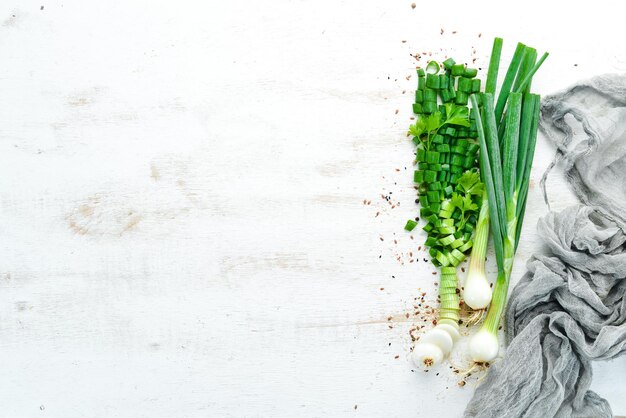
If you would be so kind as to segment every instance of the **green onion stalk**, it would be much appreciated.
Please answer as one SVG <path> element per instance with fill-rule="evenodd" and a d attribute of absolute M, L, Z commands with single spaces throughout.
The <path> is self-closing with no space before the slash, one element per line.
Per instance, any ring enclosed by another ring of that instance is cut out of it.
<path fill-rule="evenodd" d="M 474 238 L 474 245 L 471 253 L 468 270 L 463 289 L 463 298 L 465 303 L 471 308 L 475 310 L 479 310 L 487 308 L 492 298 L 492 291 L 485 272 L 485 263 L 488 243 L 489 229 L 489 208 L 486 190 L 483 194 L 482 202 Z"/>
<path fill-rule="evenodd" d="M 477 310 L 481 310 L 487 308 L 492 298 L 492 291 L 485 272 L 485 264 L 488 242 L 490 222 L 489 215 L 489 207 L 487 190 L 483 191 L 482 202 L 478 220 L 474 240 L 474 244 L 470 258 L 468 273 L 465 280 L 463 291 L 464 302 L 471 308 Z M 490 61 L 485 86 L 485 93 L 489 93 L 493 94 L 495 91 L 503 42 L 502 38 L 495 38 L 490 57 Z"/>
<path fill-rule="evenodd" d="M 529 92 L 532 77 L 547 56 L 547 52 L 536 62 L 536 50 L 519 44 L 509 69 L 516 66 L 516 82 L 511 92 L 511 83 L 501 89 L 498 104 L 505 96 L 506 110 L 498 125 L 498 107 L 494 105 L 494 94 L 485 92 L 480 98 L 474 94 L 470 98 L 473 107 L 480 115 L 477 120 L 477 126 L 480 145 L 480 163 L 486 190 L 498 271 L 492 299 L 483 325 L 470 342 L 470 353 L 476 362 L 489 362 L 497 357 L 499 349 L 497 333 L 505 306 L 513 264 L 522 226 L 537 135 L 540 96 Z M 525 58 L 528 53 L 531 59 Z"/>

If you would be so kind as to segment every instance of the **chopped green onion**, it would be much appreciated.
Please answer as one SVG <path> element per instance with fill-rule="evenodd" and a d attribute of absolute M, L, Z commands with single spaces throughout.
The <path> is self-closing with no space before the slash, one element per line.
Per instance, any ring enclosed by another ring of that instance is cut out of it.
<path fill-rule="evenodd" d="M 418 90 L 424 90 L 426 86 L 425 87 L 426 82 L 425 81 L 425 77 L 423 76 L 419 76 L 418 79 Z"/>
<path fill-rule="evenodd" d="M 456 228 L 453 226 L 443 226 L 439 228 L 439 232 L 442 234 L 453 234 L 456 232 Z"/>
<path fill-rule="evenodd" d="M 442 62 L 445 69 L 450 70 L 455 63 L 456 63 L 454 59 L 453 58 L 449 58 Z"/>
<path fill-rule="evenodd" d="M 457 64 L 451 59 L 447 59 L 441 67 L 447 70 L 441 74 L 439 65 L 432 61 L 418 79 L 414 110 L 419 111 L 416 123 L 411 126 L 410 132 L 417 147 L 415 155 L 418 170 L 414 171 L 414 180 L 418 183 L 420 215 L 427 223 L 421 228 L 428 234 L 425 243 L 434 265 L 443 269 L 439 287 L 440 304 L 438 327 L 445 326 L 449 332 L 458 330 L 459 302 L 457 287 L 456 267 L 465 257 L 461 248 L 468 249 L 472 246 L 470 239 L 477 219 L 476 212 L 480 197 L 479 193 L 474 195 L 462 187 L 469 187 L 480 180 L 477 175 L 476 146 L 472 149 L 468 146 L 477 138 L 476 113 L 471 115 L 467 106 L 469 95 L 480 90 L 481 80 L 476 78 L 477 70 L 468 68 L 463 64 Z M 416 348 L 413 353 L 427 353 Z M 427 342 L 430 337 L 424 336 L 421 341 Z M 455 88 L 457 83 L 459 88 L 458 94 Z M 409 229 L 415 227 L 408 222 Z"/>
<path fill-rule="evenodd" d="M 424 102 L 436 102 L 437 96 L 437 95 L 436 91 L 430 88 L 426 88 L 424 91 Z"/>
<path fill-rule="evenodd" d="M 451 248 L 456 249 L 460 247 L 465 243 L 463 239 L 461 238 L 455 239 L 450 245 Z"/>
<path fill-rule="evenodd" d="M 426 67 L 426 73 L 429 74 L 436 74 L 439 72 L 440 68 L 439 64 L 435 61 L 429 61 Z"/>
<path fill-rule="evenodd" d="M 451 74 L 454 76 L 462 76 L 465 70 L 465 65 L 463 64 L 456 64 L 451 67 Z"/>
<path fill-rule="evenodd" d="M 407 220 L 405 227 L 403 228 L 408 231 L 412 231 L 417 225 L 417 222 L 411 219 Z"/>
<path fill-rule="evenodd" d="M 476 77 L 478 70 L 474 68 L 467 68 L 464 70 L 463 77 L 469 78 L 472 78 Z"/>
<path fill-rule="evenodd" d="M 428 88 L 435 89 L 439 89 L 440 87 L 440 80 L 438 76 L 436 74 L 428 73 L 426 79 L 426 87 Z"/>

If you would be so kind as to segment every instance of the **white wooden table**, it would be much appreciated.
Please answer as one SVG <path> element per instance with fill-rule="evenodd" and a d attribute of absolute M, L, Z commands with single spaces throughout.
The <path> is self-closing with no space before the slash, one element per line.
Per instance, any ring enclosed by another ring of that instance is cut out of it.
<path fill-rule="evenodd" d="M 105 2 L 6 0 L 0 4 L 0 371 L 0 416 L 13 417 L 411 417 L 459 417 L 476 384 L 457 387 L 458 377 L 444 367 L 439 374 L 413 373 L 407 359 L 413 318 L 404 318 L 419 287 L 434 293 L 432 266 L 425 262 L 399 264 L 395 256 L 415 251 L 421 236 L 411 241 L 401 226 L 417 212 L 411 176 L 412 149 L 404 134 L 410 121 L 415 53 L 452 54 L 459 60 L 476 58 L 476 67 L 485 65 L 494 35 L 505 38 L 505 61 L 519 40 L 551 53 L 533 88 L 547 94 L 598 72 L 626 70 L 622 17 L 608 6 L 572 10 L 567 19 L 551 22 L 562 9 L 547 2 L 525 2 L 519 11 L 493 16 L 494 7 L 478 2 L 422 3 L 373 1 L 109 1 Z M 612 402 L 615 413 L 626 414 L 623 374 L 625 359 L 598 365 L 593 388 Z M 538 217 L 547 212 L 537 187 L 532 188 L 514 277 L 518 280 L 537 241 L 533 230 Z M 548 183 L 554 209 L 562 209 L 573 200 L 557 174 Z M 533 178 L 536 186 L 553 153 L 541 138 Z M 395 209 L 380 198 L 391 193 Z"/>

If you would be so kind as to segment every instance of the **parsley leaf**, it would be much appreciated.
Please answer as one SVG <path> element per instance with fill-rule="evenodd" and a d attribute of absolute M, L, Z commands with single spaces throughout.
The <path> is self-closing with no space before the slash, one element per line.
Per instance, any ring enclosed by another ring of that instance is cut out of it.
<path fill-rule="evenodd" d="M 425 122 L 425 126 L 427 131 L 430 132 L 438 130 L 443 124 L 442 121 L 442 116 L 441 112 L 437 111 L 427 116 Z"/>
<path fill-rule="evenodd" d="M 409 133 L 414 136 L 419 138 L 420 136 L 426 132 L 425 127 L 426 129 L 425 124 L 422 118 L 418 118 L 418 120 L 413 124 L 409 126 Z"/>
<path fill-rule="evenodd" d="M 472 196 L 468 194 L 467 193 L 463 199 L 463 212 L 471 211 L 475 211 L 478 210 L 478 205 L 473 202 L 472 197 Z"/>
<path fill-rule="evenodd" d="M 457 183 L 457 187 L 462 191 L 471 195 L 478 195 L 482 194 L 484 186 L 480 181 L 480 177 L 478 173 L 471 171 L 465 171 L 459 179 Z"/>
<path fill-rule="evenodd" d="M 459 208 L 462 212 L 463 210 L 464 204 L 464 200 L 462 196 L 457 193 L 453 193 L 451 197 L 451 203 L 452 203 L 454 207 Z"/>
<path fill-rule="evenodd" d="M 442 112 L 437 111 L 427 116 L 421 115 L 415 123 L 415 124 L 409 126 L 409 133 L 424 143 L 427 150 L 428 150 L 430 144 L 429 143 L 430 136 L 440 128 L 444 123 L 442 120 Z M 429 137 L 425 140 L 421 137 L 426 133 Z M 416 142 L 414 137 L 414 142 Z"/>
<path fill-rule="evenodd" d="M 454 125 L 458 125 L 466 127 L 470 127 L 470 123 L 469 119 L 468 108 L 465 106 L 457 106 L 451 103 L 445 103 L 446 115 L 446 119 L 444 123 Z"/>

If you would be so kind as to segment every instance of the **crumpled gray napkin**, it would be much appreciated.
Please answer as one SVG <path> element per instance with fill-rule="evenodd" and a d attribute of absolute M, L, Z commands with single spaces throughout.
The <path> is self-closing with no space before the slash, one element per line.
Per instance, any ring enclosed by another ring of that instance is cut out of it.
<path fill-rule="evenodd" d="M 492 366 L 484 382 L 476 391 L 465 412 L 464 417 L 613 417 L 608 402 L 589 389 L 592 377 L 591 361 L 609 359 L 626 352 L 626 155 L 626 75 L 608 75 L 581 82 L 560 93 L 545 98 L 542 103 L 541 129 L 558 150 L 555 163 L 562 160 L 569 183 L 583 205 L 576 205 L 558 213 L 551 213 L 538 221 L 538 232 L 545 245 L 545 250 L 529 259 L 528 270 L 511 294 L 505 316 L 508 344 L 504 358 Z M 545 192 L 545 175 L 542 184 Z"/>

